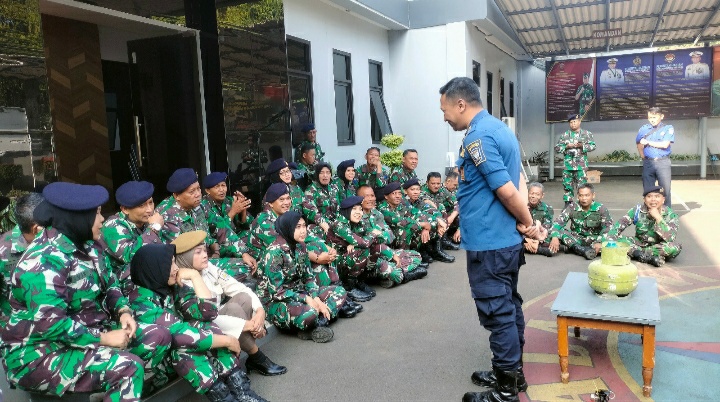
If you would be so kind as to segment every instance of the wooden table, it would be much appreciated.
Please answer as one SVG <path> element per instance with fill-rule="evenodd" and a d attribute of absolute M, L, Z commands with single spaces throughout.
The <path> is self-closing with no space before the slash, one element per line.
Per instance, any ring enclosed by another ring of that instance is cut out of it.
<path fill-rule="evenodd" d="M 561 373 L 561 382 L 569 383 L 568 358 L 569 351 L 568 338 L 568 326 L 575 326 L 575 336 L 579 337 L 579 327 L 641 334 L 643 347 L 642 362 L 643 396 L 650 397 L 652 390 L 651 385 L 655 361 L 655 326 L 660 323 L 660 311 L 657 286 L 655 278 L 641 277 L 636 290 L 627 297 L 622 299 L 601 298 L 588 286 L 588 273 L 570 272 L 560 290 L 551 308 L 552 313 L 557 314 L 558 350 Z"/>

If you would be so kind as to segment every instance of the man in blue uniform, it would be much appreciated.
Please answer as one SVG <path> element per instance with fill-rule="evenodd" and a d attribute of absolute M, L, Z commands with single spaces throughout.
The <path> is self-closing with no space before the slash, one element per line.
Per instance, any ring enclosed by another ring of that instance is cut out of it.
<path fill-rule="evenodd" d="M 460 183 L 457 195 L 460 211 L 461 248 L 467 250 L 467 271 L 480 322 L 490 333 L 490 347 L 493 354 L 491 371 L 476 371 L 471 377 L 474 383 L 493 388 L 484 392 L 467 392 L 462 401 L 518 401 L 518 393 L 527 387 L 522 370 L 521 358 L 524 341 L 524 318 L 521 307 L 522 299 L 517 290 L 519 269 L 524 262 L 522 251 L 523 235 L 540 239 L 545 233 L 539 224 L 534 223 L 527 206 L 527 201 L 518 190 L 520 175 L 520 154 L 517 139 L 507 126 L 484 110 L 477 85 L 470 78 L 458 77 L 452 79 L 440 89 L 440 104 L 446 122 L 456 131 L 467 130 L 457 162 L 460 174 Z"/>
<path fill-rule="evenodd" d="M 665 206 L 671 207 L 671 147 L 675 139 L 673 126 L 662 123 L 664 115 L 659 107 L 653 107 L 648 110 L 648 116 L 649 124 L 646 124 L 641 127 L 636 137 L 636 141 L 638 152 L 643 160 L 643 171 L 642 175 L 643 183 L 643 188 L 651 188 L 657 184 L 663 187 L 665 196 Z"/>

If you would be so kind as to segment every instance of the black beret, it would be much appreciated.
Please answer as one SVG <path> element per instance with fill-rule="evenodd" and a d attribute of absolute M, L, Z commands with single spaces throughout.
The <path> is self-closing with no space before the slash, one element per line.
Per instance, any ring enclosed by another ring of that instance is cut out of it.
<path fill-rule="evenodd" d="M 292 170 L 297 170 L 298 168 L 298 167 L 297 163 L 293 162 L 291 162 L 286 165 Z"/>
<path fill-rule="evenodd" d="M 363 201 L 365 197 L 356 196 L 353 196 L 345 198 L 341 203 L 339 208 L 343 209 L 350 208 L 356 205 L 360 205 Z"/>
<path fill-rule="evenodd" d="M 103 204 L 109 199 L 109 193 L 104 187 L 97 185 L 85 185 L 63 182 L 54 182 L 45 187 L 42 194 L 47 202 L 61 209 L 73 211 L 82 211 L 94 209 Z"/>
<path fill-rule="evenodd" d="M 0 196 L 0 211 L 4 210 L 9 205 L 11 201 L 10 198 L 4 196 Z"/>
<path fill-rule="evenodd" d="M 271 203 L 275 201 L 283 195 L 289 193 L 288 186 L 284 183 L 275 183 L 270 186 L 266 192 L 264 199 L 266 202 Z"/>
<path fill-rule="evenodd" d="M 301 132 L 305 133 L 315 129 L 315 125 L 312 123 L 308 123 L 303 126 Z"/>
<path fill-rule="evenodd" d="M 282 169 L 286 167 L 288 167 L 288 163 L 282 158 L 281 158 L 273 160 L 269 165 L 268 163 L 268 165 L 265 172 L 266 175 L 270 175 L 276 172 L 278 172 Z"/>
<path fill-rule="evenodd" d="M 125 207 L 132 208 L 142 204 L 152 197 L 154 190 L 154 184 L 144 181 L 129 181 L 120 186 L 116 191 L 116 200 L 118 204 Z"/>
<path fill-rule="evenodd" d="M 390 183 L 384 187 L 384 195 L 387 195 L 395 191 L 400 189 L 401 186 L 399 182 L 392 182 Z"/>
<path fill-rule="evenodd" d="M 338 173 L 343 172 L 348 168 L 350 167 L 354 167 L 355 163 L 355 159 L 349 159 L 351 160 L 346 160 L 339 163 L 336 170 Z"/>
<path fill-rule="evenodd" d="M 207 189 L 207 188 L 211 188 L 217 185 L 222 182 L 224 182 L 227 177 L 227 174 L 223 172 L 212 172 L 203 179 L 203 187 Z"/>
<path fill-rule="evenodd" d="M 168 180 L 166 188 L 169 192 L 174 193 L 181 193 L 191 185 L 199 180 L 194 170 L 190 168 L 180 168 L 173 173 Z"/>
<path fill-rule="evenodd" d="M 403 186 L 404 189 L 409 189 L 411 186 L 416 185 L 420 186 L 418 179 L 416 178 L 411 178 L 411 179 L 404 183 Z"/>
<path fill-rule="evenodd" d="M 567 120 L 569 122 L 576 119 L 581 119 L 580 115 L 578 114 L 569 114 Z"/>
<path fill-rule="evenodd" d="M 646 196 L 651 193 L 659 193 L 663 195 L 664 197 L 664 189 L 662 186 L 656 185 L 657 186 L 652 186 L 645 189 L 644 188 L 643 196 Z"/>
<path fill-rule="evenodd" d="M 320 162 L 315 165 L 314 170 L 315 176 L 317 177 L 322 169 L 323 168 L 325 167 L 329 169 L 331 174 L 332 174 L 332 169 L 330 165 L 328 163 L 324 162 Z"/>

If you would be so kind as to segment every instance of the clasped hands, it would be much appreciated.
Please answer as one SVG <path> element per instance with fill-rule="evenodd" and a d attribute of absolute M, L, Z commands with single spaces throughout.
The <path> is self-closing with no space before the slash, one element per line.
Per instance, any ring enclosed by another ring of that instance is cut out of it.
<path fill-rule="evenodd" d="M 516 228 L 523 236 L 537 240 L 541 241 L 545 240 L 549 232 L 541 225 L 539 221 L 535 221 L 531 226 L 527 226 L 519 222 L 516 224 Z"/>

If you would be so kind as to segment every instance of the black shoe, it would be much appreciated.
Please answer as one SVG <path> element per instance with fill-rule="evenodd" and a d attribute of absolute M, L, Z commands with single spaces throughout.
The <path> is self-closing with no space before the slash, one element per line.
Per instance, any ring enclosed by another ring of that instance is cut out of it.
<path fill-rule="evenodd" d="M 586 246 L 582 246 L 575 244 L 570 247 L 570 251 L 575 254 L 583 257 L 588 260 L 592 260 L 596 258 L 597 254 L 593 247 Z"/>
<path fill-rule="evenodd" d="M 254 370 L 265 376 L 270 376 L 281 375 L 287 372 L 287 368 L 279 365 L 270 360 L 262 351 L 258 350 L 255 354 L 249 355 L 246 361 L 246 368 L 248 372 Z"/>
<path fill-rule="evenodd" d="M 463 402 L 518 402 L 519 384 L 519 374 L 521 370 L 505 371 L 494 368 L 493 370 L 496 378 L 495 386 L 491 390 L 483 392 L 467 392 L 463 397 Z"/>
<path fill-rule="evenodd" d="M 448 250 L 452 250 L 454 251 L 459 250 L 459 245 L 457 245 L 451 241 L 445 236 L 442 236 L 440 240 L 443 249 Z"/>
<path fill-rule="evenodd" d="M 562 244 L 560 244 L 558 248 L 558 252 L 564 253 L 568 253 L 569 251 L 568 247 Z"/>
<path fill-rule="evenodd" d="M 427 269 L 429 268 L 429 264 L 424 262 L 422 262 L 417 266 L 421 268 Z"/>
<path fill-rule="evenodd" d="M 225 384 L 237 401 L 248 402 L 267 402 L 266 400 L 258 395 L 252 390 L 250 388 L 250 381 L 246 373 L 239 368 L 235 368 L 225 379 Z"/>
<path fill-rule="evenodd" d="M 426 276 L 428 272 L 427 272 L 426 268 L 418 267 L 413 270 L 408 272 L 404 275 L 403 282 L 404 283 L 414 280 L 420 279 Z"/>
<path fill-rule="evenodd" d="M 345 304 L 349 306 L 354 309 L 356 313 L 363 311 L 363 307 L 361 304 L 357 303 L 356 303 L 349 298 L 346 298 Z"/>
<path fill-rule="evenodd" d="M 347 291 L 347 295 L 352 301 L 357 302 L 365 302 L 371 300 L 372 298 L 370 295 L 356 288 L 353 288 Z"/>
<path fill-rule="evenodd" d="M 553 257 L 554 255 L 554 253 L 547 247 L 545 247 L 539 246 L 537 250 L 536 254 L 541 255 L 543 255 L 549 257 Z"/>
<path fill-rule="evenodd" d="M 357 313 L 357 311 L 351 306 L 346 302 L 340 307 L 338 315 L 342 318 L 350 318 L 354 317 Z"/>
<path fill-rule="evenodd" d="M 421 255 L 422 261 L 422 263 L 429 264 L 433 262 L 434 262 L 434 260 L 424 247 L 422 245 L 419 251 Z"/>
<path fill-rule="evenodd" d="M 230 390 L 224 382 L 218 380 L 204 395 L 212 402 L 235 402 L 236 400 L 235 396 L 230 392 Z"/>
<path fill-rule="evenodd" d="M 497 381 L 494 370 L 488 371 L 476 371 L 471 375 L 471 379 L 474 384 L 485 387 L 492 388 L 496 387 Z M 528 387 L 524 374 L 522 367 L 519 367 L 518 372 L 518 377 L 517 386 L 519 392 L 525 392 Z"/>
<path fill-rule="evenodd" d="M 447 254 L 442 249 L 439 239 L 435 239 L 431 244 L 430 252 L 432 257 L 436 260 L 447 263 L 452 263 L 455 261 L 455 257 Z"/>
<path fill-rule="evenodd" d="M 662 266 L 665 262 L 663 257 L 651 255 L 639 249 L 636 249 L 631 253 L 630 257 L 633 259 L 643 263 L 647 263 L 652 265 L 658 267 Z"/>
<path fill-rule="evenodd" d="M 360 280 L 356 283 L 355 287 L 363 292 L 368 294 L 372 297 L 376 297 L 376 291 L 366 283 Z"/>

